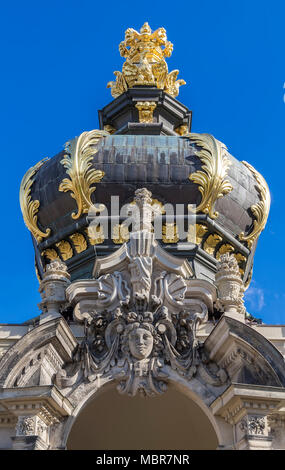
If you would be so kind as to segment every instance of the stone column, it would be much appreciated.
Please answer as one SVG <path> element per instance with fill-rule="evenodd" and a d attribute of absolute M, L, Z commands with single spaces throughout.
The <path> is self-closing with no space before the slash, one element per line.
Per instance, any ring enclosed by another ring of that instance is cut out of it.
<path fill-rule="evenodd" d="M 244 286 L 240 275 L 238 263 L 233 255 L 227 253 L 222 255 L 218 264 L 215 282 L 218 292 L 217 300 L 215 305 L 218 310 L 223 312 L 226 315 L 245 323 L 245 309 L 243 303 Z"/>
<path fill-rule="evenodd" d="M 43 312 L 40 319 L 40 323 L 47 321 L 60 316 L 60 308 L 66 301 L 66 289 L 70 283 L 70 275 L 68 274 L 66 264 L 59 260 L 55 260 L 46 266 L 46 270 L 44 274 L 43 279 L 41 282 L 39 292 L 41 293 L 42 301 L 39 305 L 39 307 Z"/>

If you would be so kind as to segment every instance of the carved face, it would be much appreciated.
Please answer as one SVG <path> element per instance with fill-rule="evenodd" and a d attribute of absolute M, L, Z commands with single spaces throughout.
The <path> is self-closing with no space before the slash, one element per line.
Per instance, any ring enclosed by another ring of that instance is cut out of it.
<path fill-rule="evenodd" d="M 140 360 L 148 357 L 151 353 L 153 346 L 153 337 L 150 331 L 140 327 L 139 327 L 131 331 L 129 335 L 129 348 L 131 353 L 133 357 Z"/>

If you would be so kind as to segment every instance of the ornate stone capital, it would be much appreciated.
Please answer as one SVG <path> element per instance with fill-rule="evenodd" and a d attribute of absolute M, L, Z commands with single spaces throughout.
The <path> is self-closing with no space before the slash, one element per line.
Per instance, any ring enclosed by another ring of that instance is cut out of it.
<path fill-rule="evenodd" d="M 258 415 L 247 415 L 247 416 L 243 418 L 239 424 L 241 431 L 246 433 L 247 435 L 252 436 L 261 436 L 268 435 L 268 429 L 266 417 Z"/>
<path fill-rule="evenodd" d="M 49 428 L 43 420 L 39 416 L 35 415 L 19 415 L 17 423 L 15 428 L 16 434 L 12 439 L 13 443 L 13 450 L 47 450 L 49 446 Z"/>
<path fill-rule="evenodd" d="M 237 437 L 238 441 L 237 444 L 237 448 L 246 450 L 271 449 L 272 439 L 269 435 L 270 427 L 269 429 L 267 417 L 263 414 L 246 414 L 243 418 L 236 426 Z"/>

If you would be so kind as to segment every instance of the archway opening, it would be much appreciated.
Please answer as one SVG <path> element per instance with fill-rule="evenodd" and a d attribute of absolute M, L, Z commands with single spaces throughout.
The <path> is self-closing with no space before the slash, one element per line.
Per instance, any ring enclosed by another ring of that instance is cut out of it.
<path fill-rule="evenodd" d="M 104 391 L 88 403 L 76 419 L 69 434 L 67 445 L 67 450 L 163 450 L 167 449 L 176 450 L 195 450 L 216 449 L 218 445 L 218 440 L 214 429 L 209 419 L 196 403 L 172 387 L 163 395 L 153 398 L 131 397 L 120 395 L 113 387 Z"/>

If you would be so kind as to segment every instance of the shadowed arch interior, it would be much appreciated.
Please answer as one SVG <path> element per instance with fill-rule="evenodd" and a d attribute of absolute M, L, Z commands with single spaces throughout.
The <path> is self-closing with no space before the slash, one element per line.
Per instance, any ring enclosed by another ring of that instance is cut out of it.
<path fill-rule="evenodd" d="M 216 449 L 218 445 L 218 439 L 211 423 L 206 415 L 196 403 L 171 386 L 164 395 L 155 398 L 133 397 L 121 395 L 113 388 L 107 389 L 89 402 L 76 419 L 70 432 L 67 443 L 67 450 L 126 450 L 130 449 L 141 450 L 163 450 L 167 449 L 180 450 Z"/>

